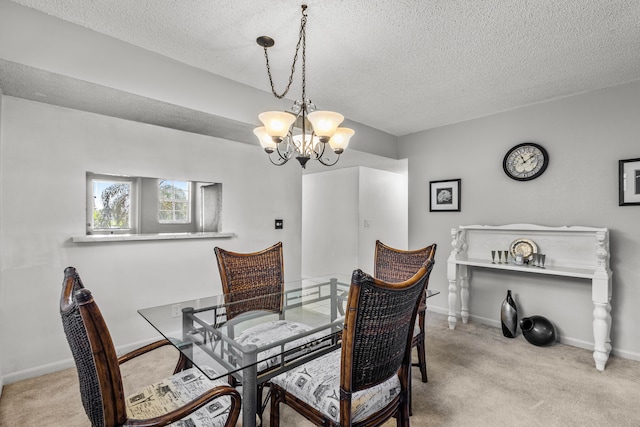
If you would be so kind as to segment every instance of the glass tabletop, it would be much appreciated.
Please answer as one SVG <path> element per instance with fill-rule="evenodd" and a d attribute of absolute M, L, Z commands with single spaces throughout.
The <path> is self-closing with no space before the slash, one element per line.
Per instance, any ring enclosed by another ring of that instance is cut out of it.
<path fill-rule="evenodd" d="M 283 293 L 259 295 L 248 298 L 230 294 L 213 296 L 138 310 L 139 314 L 184 354 L 191 363 L 213 380 L 233 374 L 242 380 L 243 370 L 255 366 L 258 375 L 258 383 L 266 381 L 277 374 L 335 349 L 339 347 L 339 335 L 342 329 L 347 296 L 351 280 L 351 275 L 334 274 L 325 276 L 285 283 Z"/>
<path fill-rule="evenodd" d="M 232 374 L 242 381 L 245 369 L 253 367 L 251 374 L 257 383 L 262 383 L 284 371 L 338 348 L 344 321 L 344 313 L 352 275 L 332 274 L 325 276 L 305 279 L 285 283 L 283 292 L 248 297 L 237 294 L 217 295 L 137 310 L 159 333 L 167 339 L 193 364 L 212 380 Z M 428 298 L 439 293 L 428 290 L 424 297 Z"/>

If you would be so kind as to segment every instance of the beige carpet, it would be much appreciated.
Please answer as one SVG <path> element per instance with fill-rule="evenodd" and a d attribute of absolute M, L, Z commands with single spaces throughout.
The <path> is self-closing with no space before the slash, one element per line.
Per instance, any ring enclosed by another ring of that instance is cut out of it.
<path fill-rule="evenodd" d="M 459 324 L 455 331 L 448 330 L 445 316 L 428 312 L 427 353 L 429 382 L 425 384 L 419 381 L 417 368 L 413 369 L 414 409 L 411 424 L 418 426 L 640 426 L 640 362 L 611 357 L 604 372 L 595 370 L 591 351 L 558 344 L 548 347 L 534 347 L 520 335 L 515 339 L 503 338 L 501 330 L 475 323 Z M 5 386 L 0 400 L 0 427 L 44 426 L 89 427 L 80 400 L 75 370 L 67 370 Z M 174 350 L 166 349 L 140 360 L 123 365 L 126 393 L 131 393 L 142 385 L 170 374 L 175 360 Z M 281 425 L 294 427 L 311 425 L 286 407 Z M 384 425 L 396 425 L 393 421 Z"/>

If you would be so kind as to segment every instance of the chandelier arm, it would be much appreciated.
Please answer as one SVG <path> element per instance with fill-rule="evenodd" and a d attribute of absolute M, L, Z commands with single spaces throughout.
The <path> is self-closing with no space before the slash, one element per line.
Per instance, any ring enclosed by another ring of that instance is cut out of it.
<path fill-rule="evenodd" d="M 338 161 L 340 157 L 340 154 L 333 152 L 335 153 L 337 157 L 336 157 L 335 161 L 331 162 L 332 161 L 326 162 L 323 160 L 323 156 L 326 150 L 328 143 L 320 143 L 322 144 L 322 148 L 320 152 L 313 151 L 315 159 L 325 166 L 331 166 L 335 165 Z"/>
<path fill-rule="evenodd" d="M 309 150 L 309 154 L 312 155 L 315 160 L 320 160 L 322 155 L 323 155 L 326 147 L 326 144 L 318 142 L 318 144 L 322 144 L 322 148 L 320 152 L 316 151 L 316 145 L 312 144 L 315 137 L 315 133 L 312 133 L 310 140 Z"/>
<path fill-rule="evenodd" d="M 276 151 L 280 159 L 285 159 L 285 162 L 289 160 L 289 159 L 293 157 L 293 152 L 296 150 L 291 151 L 287 150 L 284 155 L 283 153 L 280 149 L 280 144 L 276 144 Z M 289 147 L 291 143 L 287 141 L 287 147 Z M 286 137 L 289 138 L 291 137 Z M 295 143 L 294 146 L 295 148 Z"/>
<path fill-rule="evenodd" d="M 306 10 L 307 6 L 302 4 L 302 15 L 298 41 L 296 47 L 295 53 L 287 86 L 282 94 L 278 94 L 276 91 L 273 80 L 268 55 L 268 46 L 263 46 L 266 65 L 268 75 L 272 93 L 276 98 L 281 99 L 287 94 L 292 84 L 299 51 L 301 43 L 303 44 L 303 100 L 304 102 L 305 84 L 304 82 L 305 78 L 305 64 L 304 66 L 305 58 L 306 34 L 306 25 L 307 17 Z"/>
<path fill-rule="evenodd" d="M 288 158 L 282 157 L 279 153 L 279 160 L 281 160 L 281 162 L 279 163 L 273 161 L 272 154 L 274 153 L 270 153 L 268 156 L 269 159 L 272 164 L 277 166 L 281 166 L 288 162 L 289 159 L 290 161 L 290 158 Z"/>
<path fill-rule="evenodd" d="M 339 160 L 340 156 L 341 155 L 336 153 L 336 157 L 335 161 L 331 162 L 326 162 L 322 160 L 322 157 L 318 157 L 317 160 L 322 164 L 325 166 L 332 166 L 336 164 Z"/>

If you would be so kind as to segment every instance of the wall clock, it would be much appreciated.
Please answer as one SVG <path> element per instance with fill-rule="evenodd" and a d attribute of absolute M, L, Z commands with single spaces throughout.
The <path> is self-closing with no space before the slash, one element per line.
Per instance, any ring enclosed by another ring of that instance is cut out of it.
<path fill-rule="evenodd" d="M 549 157 L 547 152 L 543 147 L 538 144 L 529 142 L 519 144 L 511 148 L 506 154 L 503 161 L 503 168 L 505 173 L 512 179 L 520 181 L 526 181 L 534 179 L 540 176 L 547 168 L 549 161 Z"/>

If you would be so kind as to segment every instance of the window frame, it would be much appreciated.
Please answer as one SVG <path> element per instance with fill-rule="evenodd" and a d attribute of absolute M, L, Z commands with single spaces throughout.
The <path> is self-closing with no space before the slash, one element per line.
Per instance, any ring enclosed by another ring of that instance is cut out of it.
<path fill-rule="evenodd" d="M 139 205 L 138 194 L 139 180 L 135 177 L 119 175 L 103 174 L 99 174 L 88 172 L 86 177 L 87 197 L 87 219 L 86 224 L 87 230 L 87 234 L 136 234 L 139 228 L 138 205 Z M 129 228 L 96 228 L 94 222 L 94 198 L 100 196 L 94 194 L 94 181 L 104 181 L 118 183 L 126 183 L 130 185 L 129 202 Z"/>
<path fill-rule="evenodd" d="M 192 207 L 194 195 L 193 194 L 194 184 L 192 181 L 180 180 L 169 178 L 157 179 L 158 184 L 157 187 L 157 221 L 160 226 L 166 225 L 185 224 L 192 224 Z M 172 183 L 172 187 L 174 188 L 174 196 L 175 194 L 176 182 L 187 184 L 187 196 L 184 200 L 187 206 L 187 217 L 183 220 L 176 220 L 175 215 L 176 211 L 175 204 L 180 201 L 174 197 L 173 199 L 161 199 L 161 193 L 160 186 L 163 181 Z M 168 202 L 173 204 L 174 209 L 172 210 L 174 219 L 170 220 L 164 220 L 160 218 L 162 210 L 159 208 L 163 201 Z"/>

